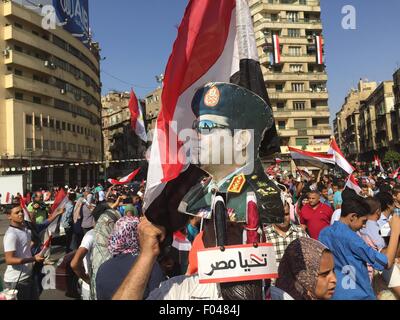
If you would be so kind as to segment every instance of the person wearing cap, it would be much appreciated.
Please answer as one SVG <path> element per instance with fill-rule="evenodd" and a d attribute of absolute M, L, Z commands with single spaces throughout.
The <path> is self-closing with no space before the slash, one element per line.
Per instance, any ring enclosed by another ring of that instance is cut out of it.
<path fill-rule="evenodd" d="M 195 93 L 192 103 L 192 109 L 197 119 L 193 124 L 199 141 L 197 152 L 198 166 L 191 165 L 176 179 L 166 185 L 163 195 L 154 201 L 145 211 L 146 217 L 139 226 L 141 252 L 135 265 L 113 298 L 117 300 L 142 299 L 147 280 L 160 251 L 160 244 L 167 235 L 184 227 L 188 220 L 187 216 L 198 216 L 204 219 L 204 230 L 202 238 L 205 248 L 214 248 L 219 234 L 226 233 L 225 245 L 243 245 L 243 234 L 246 229 L 247 211 L 247 198 L 250 193 L 256 198 L 257 210 L 255 220 L 259 221 L 255 229 L 261 230 L 263 224 L 283 223 L 284 211 L 281 191 L 277 185 L 266 176 L 259 155 L 259 149 L 265 133 L 274 123 L 271 109 L 264 100 L 252 92 L 242 87 L 226 83 L 210 83 L 201 88 Z M 149 294 L 149 300 L 174 299 L 178 300 L 197 299 L 225 300 L 242 299 L 257 300 L 263 297 L 262 281 L 250 281 L 220 284 L 200 284 L 198 275 L 174 277 Z M 211 210 L 214 199 L 218 194 L 226 199 L 225 224 L 216 224 L 216 213 Z M 192 157 L 196 156 L 196 148 L 192 148 Z M 222 138 L 226 143 L 220 144 Z"/>

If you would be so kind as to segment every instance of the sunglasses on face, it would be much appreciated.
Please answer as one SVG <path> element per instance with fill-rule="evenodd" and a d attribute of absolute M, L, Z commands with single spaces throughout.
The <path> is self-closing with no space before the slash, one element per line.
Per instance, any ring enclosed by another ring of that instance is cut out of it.
<path fill-rule="evenodd" d="M 202 120 L 200 121 L 196 120 L 193 124 L 192 129 L 196 130 L 198 133 L 203 134 L 209 134 L 212 130 L 217 129 L 225 129 L 230 128 L 227 126 L 218 124 L 210 120 Z"/>

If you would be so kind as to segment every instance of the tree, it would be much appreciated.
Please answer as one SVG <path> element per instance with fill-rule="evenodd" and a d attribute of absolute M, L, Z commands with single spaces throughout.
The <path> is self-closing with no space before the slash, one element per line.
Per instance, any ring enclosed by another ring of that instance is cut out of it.
<path fill-rule="evenodd" d="M 393 170 L 396 162 L 398 164 L 400 161 L 400 154 L 397 152 L 393 150 L 389 150 L 385 155 L 384 160 L 386 162 L 391 163 Z"/>

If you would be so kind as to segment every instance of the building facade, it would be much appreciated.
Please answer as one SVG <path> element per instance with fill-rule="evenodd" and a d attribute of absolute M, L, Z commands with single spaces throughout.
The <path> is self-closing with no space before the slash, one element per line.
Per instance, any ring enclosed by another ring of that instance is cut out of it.
<path fill-rule="evenodd" d="M 334 126 L 335 137 L 338 144 L 342 151 L 344 152 L 348 159 L 352 161 L 357 160 L 361 150 L 360 141 L 362 133 L 360 131 L 360 107 L 373 92 L 377 87 L 377 83 L 360 80 L 357 89 L 351 89 L 345 99 L 345 101 L 340 111 L 336 115 Z"/>
<path fill-rule="evenodd" d="M 374 155 L 378 155 L 382 160 L 386 153 L 398 141 L 395 141 L 396 137 L 393 133 L 392 122 L 392 116 L 395 112 L 395 103 L 393 91 L 393 81 L 383 81 L 361 105 L 360 110 L 360 119 L 359 124 L 360 138 L 360 160 L 367 162 L 373 161 Z"/>
<path fill-rule="evenodd" d="M 400 135 L 400 69 L 399 69 L 394 73 L 393 77 L 394 87 L 393 85 L 394 100 L 395 104 L 394 108 L 394 112 L 391 113 L 392 123 L 393 141 L 393 145 L 394 149 L 398 152 L 400 152 L 400 139 L 399 141 Z"/>
<path fill-rule="evenodd" d="M 332 130 L 329 122 L 330 114 L 328 104 L 327 77 L 326 68 L 323 62 L 323 43 L 320 1 L 315 0 L 251 0 L 250 2 L 262 70 L 274 113 L 277 127 L 282 143 L 282 153 L 288 153 L 287 146 L 295 147 L 314 152 L 326 152 L 329 147 L 329 140 L 332 134 Z"/>
<path fill-rule="evenodd" d="M 99 164 L 102 158 L 101 119 L 101 94 L 99 45 L 95 43 L 84 44 L 70 33 L 58 26 L 53 29 L 43 29 L 41 15 L 12 1 L 1 1 L 0 6 L 0 24 L 2 28 L 2 35 L 0 39 L 0 48 L 3 63 L 0 64 L 0 170 L 0 174 L 17 173 L 26 173 L 28 168 L 35 167 L 35 171 L 28 174 L 28 190 L 62 184 L 77 185 L 94 184 L 98 178 Z"/>
<path fill-rule="evenodd" d="M 130 162 L 126 162 L 126 160 L 137 159 L 144 159 L 146 150 L 146 147 L 131 128 L 131 114 L 129 108 L 130 92 L 109 92 L 109 93 L 102 98 L 102 116 L 103 138 L 106 172 L 107 178 L 114 178 L 124 176 L 129 173 L 141 163 L 138 161 L 134 163 Z"/>
<path fill-rule="evenodd" d="M 146 110 L 146 118 L 147 122 L 148 130 L 152 130 L 155 129 L 157 117 L 161 109 L 161 104 L 162 88 L 160 87 L 155 90 L 147 95 L 146 96 L 145 100 Z"/>

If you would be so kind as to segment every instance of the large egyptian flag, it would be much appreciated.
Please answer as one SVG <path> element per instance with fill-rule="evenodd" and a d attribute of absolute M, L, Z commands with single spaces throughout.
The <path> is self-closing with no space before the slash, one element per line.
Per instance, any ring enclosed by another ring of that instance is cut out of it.
<path fill-rule="evenodd" d="M 178 35 L 166 68 L 162 98 L 162 107 L 157 122 L 151 153 L 144 208 L 148 214 L 151 205 L 162 193 L 168 182 L 175 179 L 189 168 L 186 149 L 182 141 L 177 138 L 180 132 L 186 129 L 191 129 L 196 118 L 191 108 L 192 99 L 197 90 L 210 82 L 231 82 L 247 88 L 256 93 L 268 103 L 269 101 L 259 61 L 252 20 L 247 0 L 190 0 L 178 31 Z M 266 133 L 261 152 L 265 154 L 280 151 L 278 137 L 275 124 Z"/>
<path fill-rule="evenodd" d="M 305 151 L 291 147 L 289 149 L 292 158 L 296 165 L 297 166 L 311 166 L 316 167 L 321 169 L 325 169 L 330 167 L 330 165 L 335 165 L 335 161 L 333 155 L 320 153 L 311 152 Z"/>
<path fill-rule="evenodd" d="M 147 136 L 144 119 L 144 116 L 142 108 L 133 90 L 134 89 L 131 89 L 129 105 L 129 109 L 131 114 L 131 126 L 132 128 L 135 132 L 138 137 L 145 142 L 147 142 L 148 141 Z"/>
<path fill-rule="evenodd" d="M 331 140 L 329 152 L 327 153 L 333 155 L 334 159 L 335 159 L 335 163 L 347 173 L 350 175 L 355 171 L 355 168 L 347 161 L 342 152 L 337 144 L 335 139 L 334 138 Z"/>

